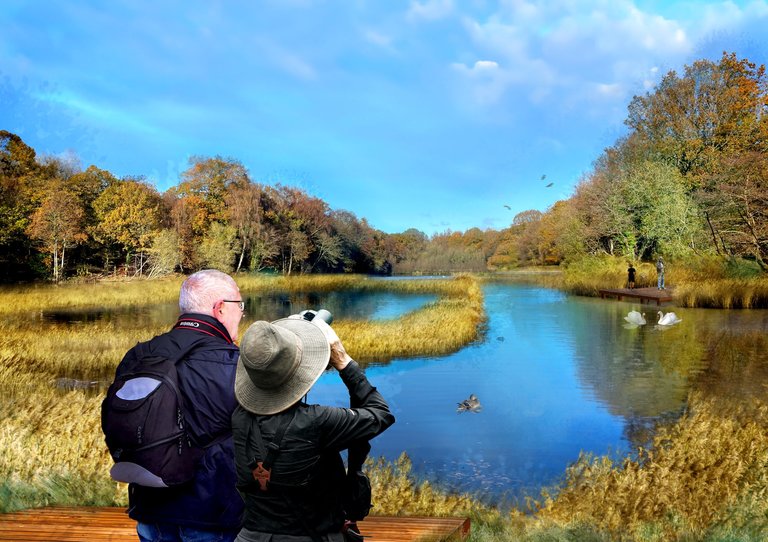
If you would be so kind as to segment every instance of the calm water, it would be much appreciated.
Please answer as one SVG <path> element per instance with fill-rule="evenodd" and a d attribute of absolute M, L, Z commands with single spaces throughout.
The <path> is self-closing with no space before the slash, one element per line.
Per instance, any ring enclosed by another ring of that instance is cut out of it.
<path fill-rule="evenodd" d="M 417 295 L 383 292 L 375 292 L 362 294 L 345 292 L 305 293 L 283 293 L 276 292 L 250 297 L 244 294 L 243 298 L 246 302 L 246 321 L 263 320 L 273 320 L 297 313 L 303 310 L 324 308 L 328 310 L 336 317 L 347 319 L 366 319 L 379 320 L 395 318 L 404 313 L 415 310 L 427 303 L 437 299 L 436 295 Z M 141 319 L 142 324 L 173 324 L 178 316 L 178 303 L 174 302 L 106 311 L 72 311 L 44 312 L 38 316 L 45 322 L 76 324 L 86 324 L 97 321 L 113 321 L 130 325 Z"/>
<path fill-rule="evenodd" d="M 447 357 L 399 360 L 366 369 L 368 376 L 392 405 L 398 422 L 373 442 L 373 455 L 395 459 L 406 449 L 418 473 L 447 488 L 474 492 L 497 503 L 527 494 L 536 496 L 541 488 L 556 483 L 581 451 L 604 455 L 625 454 L 649 438 L 648 428 L 659 419 L 679 416 L 691 386 L 708 384 L 728 394 L 728 385 L 717 370 L 712 374 L 709 344 L 721 343 L 724 336 L 758 333 L 768 329 L 768 311 L 725 311 L 672 308 L 684 321 L 669 329 L 655 327 L 657 307 L 569 296 L 555 290 L 516 284 L 491 284 L 484 287 L 489 324 L 483 340 Z M 324 374 L 309 396 L 311 402 L 345 405 L 345 392 L 336 374 Z M 757 394 L 763 392 L 767 379 L 765 354 L 752 354 L 751 366 L 758 365 L 749 378 Z M 623 317 L 634 308 L 645 312 L 649 325 L 626 330 Z M 478 413 L 455 411 L 458 402 L 475 393 L 484 408 Z M 744 382 L 732 378 L 735 393 L 743 393 Z M 737 373 L 740 355 L 729 366 Z"/>

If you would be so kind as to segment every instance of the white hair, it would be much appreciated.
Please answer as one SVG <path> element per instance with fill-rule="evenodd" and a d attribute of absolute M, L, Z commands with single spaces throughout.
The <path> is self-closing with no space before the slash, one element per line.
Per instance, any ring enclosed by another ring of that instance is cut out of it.
<path fill-rule="evenodd" d="M 180 290 L 179 307 L 182 313 L 192 312 L 202 314 L 212 315 L 215 303 L 225 299 L 236 300 L 239 295 L 239 289 L 233 278 L 225 273 L 214 269 L 205 269 L 197 272 L 189 276 L 183 283 Z"/>

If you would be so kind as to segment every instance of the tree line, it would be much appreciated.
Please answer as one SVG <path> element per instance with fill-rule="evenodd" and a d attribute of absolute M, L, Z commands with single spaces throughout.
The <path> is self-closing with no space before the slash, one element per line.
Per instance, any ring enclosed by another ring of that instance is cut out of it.
<path fill-rule="evenodd" d="M 11 281 L 105 273 L 155 276 L 212 267 L 235 272 L 270 270 L 286 274 L 319 272 L 398 273 L 434 273 L 504 269 L 528 265 L 554 265 L 602 253 L 637 261 L 661 255 L 674 259 L 709 254 L 727 258 L 748 258 L 765 272 L 768 249 L 768 88 L 764 67 L 724 52 L 719 61 L 698 60 L 680 74 L 671 70 L 652 91 L 632 99 L 625 122 L 629 132 L 600 155 L 569 197 L 544 211 L 528 210 L 517 214 L 508 228 L 439 233 L 430 237 L 415 228 L 391 235 L 378 230 L 348 210 L 333 210 L 326 202 L 295 187 L 256 183 L 239 160 L 220 157 L 193 157 L 176 185 L 163 193 L 141 178 L 119 178 L 93 165 L 83 170 L 77 160 L 51 156 L 40 157 L 15 134 L 0 130 L 0 280 Z"/>
<path fill-rule="evenodd" d="M 350 212 L 331 210 L 326 202 L 292 186 L 267 186 L 253 181 L 240 161 L 218 157 L 194 157 L 177 185 L 162 193 L 142 178 L 119 178 L 93 165 L 83 170 L 75 160 L 48 156 L 40 158 L 18 135 L 0 130 L 0 256 L 2 279 L 7 281 L 49 276 L 56 282 L 69 275 L 118 274 L 158 276 L 174 272 L 189 272 L 208 266 L 230 271 L 259 271 L 270 269 L 283 273 L 334 272 L 391 273 L 393 263 L 406 256 L 412 234 L 386 235 Z"/>
<path fill-rule="evenodd" d="M 557 202 L 545 212 L 528 211 L 517 216 L 511 228 L 502 233 L 502 243 L 488 263 L 500 265 L 519 263 L 550 264 L 601 253 L 622 257 L 630 261 L 654 259 L 658 255 L 681 260 L 710 254 L 725 259 L 749 259 L 765 273 L 768 254 L 768 88 L 764 67 L 724 52 L 719 61 L 699 60 L 685 67 L 682 74 L 670 70 L 652 92 L 632 98 L 625 121 L 629 132 L 597 158 L 591 171 L 583 176 L 570 199 Z"/>

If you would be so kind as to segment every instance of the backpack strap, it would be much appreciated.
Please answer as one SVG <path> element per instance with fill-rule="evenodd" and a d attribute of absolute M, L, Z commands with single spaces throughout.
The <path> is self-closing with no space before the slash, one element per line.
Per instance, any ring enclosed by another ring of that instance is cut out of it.
<path fill-rule="evenodd" d="M 225 440 L 231 435 L 231 431 L 225 430 L 215 436 L 208 442 L 204 444 L 196 442 L 199 440 L 186 430 L 186 423 L 182 408 L 184 404 L 185 397 L 179 388 L 173 380 L 167 376 L 163 376 L 162 379 L 175 393 L 178 401 L 177 416 L 177 422 L 180 429 L 184 430 L 188 445 L 195 443 L 196 446 L 206 449 Z M 205 350 L 219 350 L 222 348 L 214 348 L 199 342 L 194 342 L 186 347 L 178 349 L 175 353 L 165 356 L 150 348 L 150 341 L 136 344 L 136 353 L 137 359 L 154 356 L 163 356 L 172 362 L 172 366 L 176 367 L 193 351 L 198 349 Z M 159 350 L 163 350 L 162 346 Z"/>
<path fill-rule="evenodd" d="M 259 454 L 258 457 L 265 458 L 260 462 L 256 456 L 248 465 L 254 478 L 259 484 L 261 490 L 266 492 L 271 476 L 271 469 L 280 451 L 280 445 L 286 432 L 288 427 L 293 421 L 296 415 L 296 409 L 294 409 L 290 418 L 279 426 L 274 436 L 274 440 L 265 445 L 260 428 L 258 418 L 254 419 L 252 423 L 248 425 L 248 431 L 246 437 L 246 443 L 250 440 L 250 432 L 253 427 L 255 431 L 256 442 Z"/>

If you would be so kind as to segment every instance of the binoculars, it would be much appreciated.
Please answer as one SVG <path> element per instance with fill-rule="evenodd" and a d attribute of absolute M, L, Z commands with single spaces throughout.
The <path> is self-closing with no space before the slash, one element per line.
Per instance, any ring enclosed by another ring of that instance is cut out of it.
<path fill-rule="evenodd" d="M 317 318 L 324 321 L 329 325 L 333 322 L 333 315 L 328 310 L 322 309 L 316 310 L 305 310 L 300 312 L 299 315 L 301 316 L 306 320 L 311 321 Z"/>

